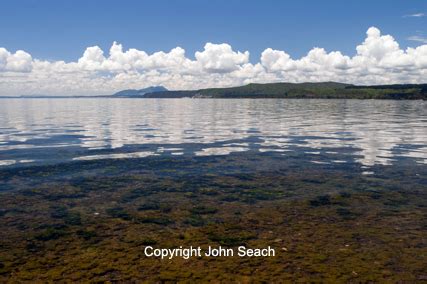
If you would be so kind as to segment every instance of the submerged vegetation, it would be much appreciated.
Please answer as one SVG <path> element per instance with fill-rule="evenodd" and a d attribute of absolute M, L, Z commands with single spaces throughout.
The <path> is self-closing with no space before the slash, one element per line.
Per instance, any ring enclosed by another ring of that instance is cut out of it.
<path fill-rule="evenodd" d="M 77 282 L 91 281 L 144 281 L 163 282 L 193 279 L 199 281 L 280 282 L 284 281 L 369 282 L 421 281 L 426 279 L 426 239 L 427 174 L 425 166 L 409 162 L 394 166 L 374 166 L 371 170 L 379 174 L 365 175 L 357 164 L 341 164 L 333 167 L 302 160 L 297 157 L 284 159 L 272 154 L 238 153 L 223 157 L 149 157 L 142 159 L 73 162 L 59 165 L 9 169 L 0 171 L 0 178 L 8 189 L 1 192 L 0 231 L 0 281 L 33 281 L 46 282 L 66 279 Z M 175 258 L 167 262 L 144 256 L 143 249 L 148 245 L 163 248 L 218 245 L 229 247 L 244 245 L 254 248 L 273 246 L 278 256 L 265 258 L 246 258 L 232 257 L 183 259 Z"/>

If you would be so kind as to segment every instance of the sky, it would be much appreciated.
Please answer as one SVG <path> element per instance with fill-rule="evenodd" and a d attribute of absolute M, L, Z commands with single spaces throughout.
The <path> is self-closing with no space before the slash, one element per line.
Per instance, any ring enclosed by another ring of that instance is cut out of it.
<path fill-rule="evenodd" d="M 121 89 L 141 88 L 153 85 L 164 85 L 170 89 L 192 89 L 241 85 L 253 82 L 294 82 L 331 80 L 357 84 L 420 83 L 427 77 L 427 0 L 378 0 L 330 1 L 226 0 L 138 1 L 134 0 L 112 1 L 50 0 L 4 1 L 0 2 L 0 95 L 27 95 L 36 94 L 59 95 L 81 95 L 108 94 Z"/>

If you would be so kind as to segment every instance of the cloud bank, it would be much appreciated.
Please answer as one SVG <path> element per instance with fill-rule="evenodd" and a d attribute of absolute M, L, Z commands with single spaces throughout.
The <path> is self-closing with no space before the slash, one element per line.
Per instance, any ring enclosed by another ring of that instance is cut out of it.
<path fill-rule="evenodd" d="M 121 44 L 114 42 L 107 55 L 99 46 L 88 47 L 76 62 L 50 61 L 36 59 L 21 49 L 13 53 L 0 47 L 0 95 L 29 95 L 33 94 L 56 95 L 92 95 L 111 94 L 118 90 L 133 88 L 141 88 L 154 85 L 163 85 L 170 89 L 195 89 L 211 87 L 224 87 L 255 83 L 280 82 L 307 82 L 334 81 L 359 84 L 423 83 L 427 82 L 427 44 L 403 50 L 391 35 L 382 35 L 379 29 L 372 27 L 367 31 L 365 40 L 356 47 L 356 54 L 351 57 L 336 51 L 329 52 L 322 48 L 316 47 L 311 50 L 302 58 L 294 59 L 284 51 L 268 48 L 263 51 L 257 63 L 250 63 L 249 58 L 249 51 L 236 51 L 228 44 L 206 43 L 202 51 L 197 51 L 192 59 L 187 57 L 183 48 L 177 47 L 167 52 L 161 51 L 149 54 L 142 50 L 132 49 L 124 50 Z"/>

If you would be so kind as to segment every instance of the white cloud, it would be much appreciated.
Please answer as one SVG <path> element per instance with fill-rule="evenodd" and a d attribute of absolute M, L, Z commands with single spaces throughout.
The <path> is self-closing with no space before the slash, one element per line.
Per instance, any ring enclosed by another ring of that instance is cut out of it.
<path fill-rule="evenodd" d="M 295 68 L 295 65 L 293 61 L 287 53 L 283 51 L 276 50 L 270 49 L 272 48 L 268 48 L 262 52 L 261 57 L 261 64 L 269 71 L 275 72 L 280 71 L 287 71 L 291 70 Z"/>
<path fill-rule="evenodd" d="M 418 35 L 414 35 L 416 36 L 411 36 L 407 38 L 407 40 L 419 42 L 427 44 L 427 37 L 423 37 Z"/>
<path fill-rule="evenodd" d="M 83 55 L 78 61 L 79 66 L 86 70 L 102 70 L 102 66 L 105 60 L 106 60 L 103 53 L 102 49 L 97 46 L 92 46 L 94 47 L 88 47 L 85 51 Z"/>
<path fill-rule="evenodd" d="M 16 51 L 14 54 L 11 53 L 4 48 L 0 48 L 0 72 L 10 71 L 13 72 L 30 72 L 32 68 L 32 59 L 31 55 L 21 50 Z"/>
<path fill-rule="evenodd" d="M 130 49 L 124 52 L 121 44 L 114 42 L 110 49 L 108 58 L 105 57 L 103 51 L 98 46 L 88 47 L 85 51 L 83 55 L 78 61 L 79 66 L 84 70 L 93 71 L 108 71 L 113 73 L 140 70 L 165 69 L 175 69 L 179 67 L 185 67 L 191 69 L 191 61 L 185 57 L 185 50 L 179 47 L 177 47 L 166 53 L 162 51 L 148 55 L 146 52 L 135 49 Z"/>
<path fill-rule="evenodd" d="M 423 17 L 426 15 L 423 13 L 416 13 L 412 14 L 405 15 L 402 17 Z"/>
<path fill-rule="evenodd" d="M 231 46 L 227 44 L 219 44 L 205 43 L 204 51 L 195 53 L 195 56 L 198 62 L 201 64 L 202 68 L 208 72 L 219 73 L 224 73 L 232 71 L 239 69 L 239 66 L 249 62 L 249 52 L 245 51 L 244 53 L 238 52 L 234 52 Z"/>
<path fill-rule="evenodd" d="M 389 35 L 381 36 L 380 30 L 374 27 L 370 27 L 367 32 L 367 36 L 364 42 L 356 48 L 358 56 L 364 56 L 362 57 L 377 59 L 375 60 L 380 61 L 385 56 L 390 53 L 395 52 L 399 50 L 399 44 L 395 41 L 393 37 Z"/>
<path fill-rule="evenodd" d="M 357 53 L 353 56 L 344 55 L 339 51 L 329 52 L 322 48 L 316 47 L 300 58 L 294 59 L 285 51 L 268 48 L 263 51 L 258 63 L 249 63 L 249 51 L 236 51 L 229 45 L 224 43 L 220 44 L 207 43 L 202 51 L 195 52 L 195 59 L 188 58 L 183 48 L 177 47 L 167 52 L 161 51 L 150 54 L 136 49 L 124 50 L 121 44 L 114 42 L 107 54 L 98 46 L 88 47 L 76 62 L 46 61 L 32 58 L 30 54 L 23 51 L 10 52 L 4 48 L 0 48 L 0 95 L 50 94 L 71 95 L 110 94 L 118 90 L 132 88 L 141 88 L 152 85 L 163 85 L 171 89 L 196 89 L 210 87 L 223 87 L 240 85 L 254 82 L 263 83 L 284 81 L 288 82 L 323 81 L 335 81 L 359 84 L 425 83 L 427 76 L 427 44 L 413 48 L 401 49 L 396 40 L 390 35 L 382 35 L 379 29 L 372 27 L 367 30 L 365 39 L 355 49 Z"/>

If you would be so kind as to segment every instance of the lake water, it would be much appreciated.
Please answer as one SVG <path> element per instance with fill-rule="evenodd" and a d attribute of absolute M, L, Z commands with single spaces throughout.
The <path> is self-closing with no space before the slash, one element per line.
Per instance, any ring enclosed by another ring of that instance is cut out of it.
<path fill-rule="evenodd" d="M 334 163 L 357 162 L 364 166 L 392 164 L 401 158 L 412 158 L 419 163 L 427 163 L 427 103 L 423 101 L 334 100 L 276 100 L 272 99 L 240 100 L 144 99 L 1 99 L 0 104 L 0 166 L 56 163 L 71 160 L 141 157 L 156 155 L 226 155 L 233 152 L 254 151 L 265 152 L 274 151 L 286 156 L 288 152 L 305 152 L 309 154 L 324 153 L 322 163 Z"/>
<path fill-rule="evenodd" d="M 398 283 L 402 282 L 417 283 L 426 279 L 427 231 L 427 103 L 422 101 L 330 100 L 297 100 L 123 99 L 88 99 L 0 99 L 0 282 L 57 282 L 67 278 L 74 282 L 185 282 L 189 280 L 250 283 L 255 282 Z M 275 248 L 276 257 L 229 257 L 162 260 L 143 256 L 146 245 L 158 248 L 219 247 L 236 248 L 241 245 L 251 248 Z"/>

